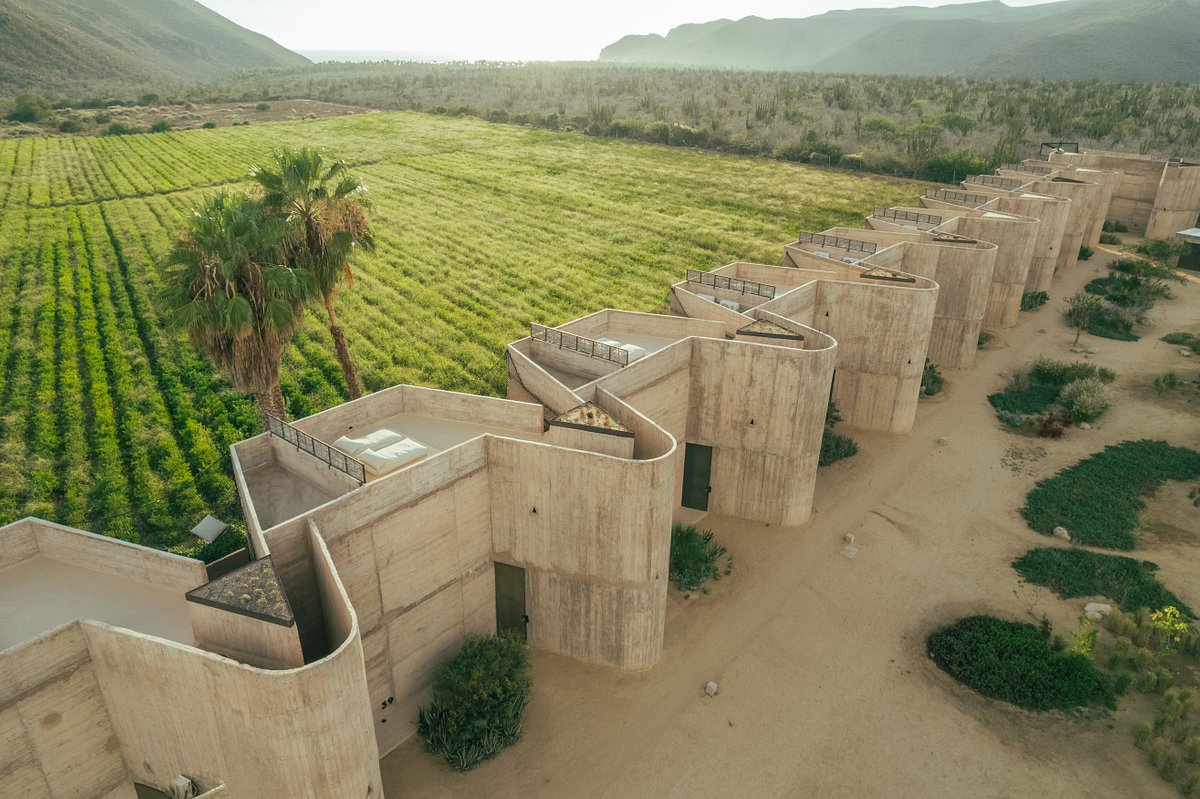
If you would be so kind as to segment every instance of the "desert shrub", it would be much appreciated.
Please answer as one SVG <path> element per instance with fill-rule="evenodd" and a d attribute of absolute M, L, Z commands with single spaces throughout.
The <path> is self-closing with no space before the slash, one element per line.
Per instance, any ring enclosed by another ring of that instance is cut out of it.
<path fill-rule="evenodd" d="M 1112 383 L 1116 378 L 1116 374 L 1110 370 L 1085 361 L 1059 361 L 1047 358 L 1038 358 L 1030 363 L 1028 372 L 1030 380 L 1049 385 L 1061 387 L 1078 380 L 1087 379 L 1097 379 L 1105 383 Z"/>
<path fill-rule="evenodd" d="M 76 118 L 68 118 L 61 120 L 58 124 L 58 130 L 63 133 L 79 133 L 86 129 L 82 121 Z"/>
<path fill-rule="evenodd" d="M 925 362 L 920 388 L 920 396 L 923 397 L 936 395 L 944 388 L 945 378 L 940 372 L 938 365 L 933 363 L 927 358 Z"/>
<path fill-rule="evenodd" d="M 1084 378 L 1073 381 L 1062 388 L 1057 401 L 1074 417 L 1076 422 L 1082 421 L 1091 422 L 1107 411 L 1111 405 L 1111 398 L 1105 385 L 1098 378 Z"/>
<path fill-rule="evenodd" d="M 1137 341 L 1140 337 L 1132 332 L 1136 321 L 1135 317 L 1128 313 L 1116 308 L 1104 307 L 1096 314 L 1087 327 L 1087 331 L 1094 336 L 1121 341 Z"/>
<path fill-rule="evenodd" d="M 1156 392 L 1161 395 L 1167 391 L 1177 388 L 1179 384 L 1179 380 L 1177 374 L 1173 371 L 1169 371 L 1154 378 L 1153 385 Z"/>
<path fill-rule="evenodd" d="M 843 459 L 857 455 L 859 450 L 857 443 L 853 438 L 835 432 L 835 426 L 843 420 L 836 403 L 831 400 L 828 405 L 818 462 L 819 467 L 827 466 Z"/>
<path fill-rule="evenodd" d="M 1168 739 L 1161 737 L 1155 737 L 1150 742 L 1147 749 L 1147 757 L 1149 761 L 1163 779 L 1169 781 L 1173 780 L 1180 762 L 1179 750 Z"/>
<path fill-rule="evenodd" d="M 1012 563 L 1013 567 L 1024 581 L 1051 589 L 1064 599 L 1098 595 L 1108 597 L 1122 609 L 1131 612 L 1144 608 L 1178 607 L 1184 613 L 1191 616 L 1191 610 L 1159 582 L 1155 575 L 1157 564 L 1122 556 L 1098 553 L 1076 548 L 1047 547 L 1030 550 Z"/>
<path fill-rule="evenodd" d="M 1113 679 L 1113 690 L 1116 695 L 1124 695 L 1132 687 L 1134 680 L 1134 674 L 1125 669 L 1117 673 Z"/>
<path fill-rule="evenodd" d="M 1099 238 L 1099 242 L 1102 244 L 1115 245 L 1121 245 L 1121 240 L 1116 234 L 1109 232 L 1111 233 L 1102 233 Z"/>
<path fill-rule="evenodd" d="M 1200 736 L 1192 736 L 1186 742 L 1184 748 L 1186 759 L 1191 763 L 1196 763 L 1200 764 Z"/>
<path fill-rule="evenodd" d="M 1039 482 L 1028 495 L 1020 513 L 1033 530 L 1049 535 L 1056 526 L 1064 526 L 1078 543 L 1124 550 L 1132 550 L 1136 543 L 1133 533 L 1138 523 L 1138 514 L 1145 506 L 1142 496 L 1149 495 L 1168 480 L 1191 481 L 1200 477 L 1200 453 L 1162 441 L 1144 439 L 1111 445 L 1100 452 Z"/>
<path fill-rule="evenodd" d="M 1064 436 L 1066 427 L 1072 424 L 1073 420 L 1065 415 L 1061 415 L 1051 411 L 1044 416 L 1040 421 L 1039 435 L 1043 438 L 1059 439 Z"/>
<path fill-rule="evenodd" d="M 115 122 L 108 126 L 104 135 L 117 136 L 135 134 L 145 132 L 133 126 L 128 125 L 119 122 Z"/>
<path fill-rule="evenodd" d="M 257 111 L 262 112 L 266 112 L 271 110 L 271 104 L 264 102 L 259 102 L 255 107 Z"/>
<path fill-rule="evenodd" d="M 1035 310 L 1045 305 L 1049 299 L 1049 293 L 1042 291 L 1036 292 L 1025 292 L 1022 296 L 1020 307 L 1020 311 L 1030 311 Z"/>
<path fill-rule="evenodd" d="M 1189 249 L 1188 245 L 1181 241 L 1170 239 L 1149 239 L 1137 245 L 1135 249 L 1139 253 L 1148 257 L 1157 264 L 1166 265 L 1178 258 L 1187 254 Z"/>
<path fill-rule="evenodd" d="M 929 637 L 926 651 L 937 665 L 957 680 L 981 694 L 1033 710 L 1067 709 L 1100 705 L 1112 707 L 1114 703 L 1113 691 L 1108 679 L 1096 669 L 1087 656 L 1064 651 L 1034 625 L 1009 621 L 987 616 L 975 616 L 965 618 Z"/>
<path fill-rule="evenodd" d="M 150 126 L 149 131 L 151 133 L 164 133 L 172 130 L 172 125 L 170 121 L 163 119 L 156 122 Z"/>
<path fill-rule="evenodd" d="M 1165 282 L 1155 279 L 1114 272 L 1110 272 L 1108 276 L 1095 279 L 1086 284 L 1085 291 L 1104 298 L 1116 306 L 1143 312 L 1150 309 L 1158 299 L 1169 298 L 1171 294 Z"/>
<path fill-rule="evenodd" d="M 1163 336 L 1160 340 L 1166 343 L 1189 348 L 1195 353 L 1200 354 L 1200 335 L 1184 332 L 1174 332 Z"/>
<path fill-rule="evenodd" d="M 436 670 L 433 686 L 433 700 L 428 707 L 420 706 L 418 714 L 418 733 L 424 738 L 428 751 L 444 758 L 456 770 L 465 771 L 492 757 L 520 738 L 522 713 L 529 700 L 528 647 L 516 633 L 508 632 L 493 636 L 473 636 L 468 638 L 460 652 Z"/>
<path fill-rule="evenodd" d="M 987 396 L 988 402 L 998 411 L 1021 414 L 1033 414 L 1042 412 L 1053 405 L 1057 400 L 1060 390 L 1056 384 L 1032 380 L 1030 375 L 1019 373 L 1012 377 L 1004 390 Z"/>
<path fill-rule="evenodd" d="M 44 121 L 51 115 L 52 106 L 49 100 L 39 95 L 31 93 L 19 94 L 14 100 L 12 107 L 7 116 L 9 121 L 28 123 L 36 123 Z"/>
<path fill-rule="evenodd" d="M 709 530 L 700 531 L 693 525 L 677 524 L 672 525 L 670 549 L 669 579 L 679 590 L 684 592 L 700 590 L 708 580 L 720 580 L 721 571 L 718 561 L 726 553 L 726 549 L 715 543 L 713 532 Z"/>
<path fill-rule="evenodd" d="M 1078 259 L 1081 261 L 1087 261 L 1094 255 L 1094 251 L 1085 245 L 1081 245 L 1078 255 Z"/>
<path fill-rule="evenodd" d="M 111 115 L 107 113 L 98 113 L 93 117 L 93 121 L 98 125 L 103 125 L 107 124 L 111 122 Z"/>
<path fill-rule="evenodd" d="M 217 123 L 213 121 L 205 121 L 201 126 L 202 129 L 214 129 L 217 127 Z"/>
<path fill-rule="evenodd" d="M 1119 233 L 1128 232 L 1128 228 L 1124 223 L 1117 221 L 1106 221 L 1103 225 L 1103 232 L 1112 232 Z"/>
<path fill-rule="evenodd" d="M 1024 426 L 1025 418 L 1021 414 L 1004 410 L 997 410 L 997 418 L 1006 425 L 1013 428 L 1020 428 Z"/>
<path fill-rule="evenodd" d="M 981 331 L 977 340 L 977 348 L 983 348 L 995 337 L 986 331 Z"/>

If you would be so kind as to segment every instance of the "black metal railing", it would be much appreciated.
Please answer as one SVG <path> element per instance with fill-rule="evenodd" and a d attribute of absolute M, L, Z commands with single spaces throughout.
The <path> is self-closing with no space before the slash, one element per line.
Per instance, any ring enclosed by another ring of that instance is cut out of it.
<path fill-rule="evenodd" d="M 687 274 L 687 281 L 697 283 L 715 288 L 759 296 L 769 299 L 775 298 L 776 287 L 771 285 L 695 270 L 688 269 Z"/>
<path fill-rule="evenodd" d="M 534 323 L 531 326 L 531 338 L 558 347 L 625 366 L 629 364 L 629 352 L 619 347 L 615 347 L 589 338 Z"/>
<path fill-rule="evenodd" d="M 930 189 L 925 194 L 926 198 L 954 202 L 973 203 L 976 205 L 981 205 L 989 201 L 988 196 L 954 190 Z"/>
<path fill-rule="evenodd" d="M 362 484 L 366 482 L 366 471 L 363 463 L 333 447 L 301 431 L 292 425 L 274 416 L 267 416 L 268 433 L 323 462 L 328 466 L 349 476 Z"/>
<path fill-rule="evenodd" d="M 1045 164 L 1037 164 L 1016 163 L 1003 165 L 1000 169 L 1011 171 L 1018 171 L 1041 175 L 1046 175 L 1056 171 L 1056 167 Z"/>
<path fill-rule="evenodd" d="M 967 177 L 965 182 L 969 184 L 984 185 L 1009 190 L 1013 190 L 1029 182 L 1018 178 L 1009 178 L 993 175 L 975 175 Z"/>
<path fill-rule="evenodd" d="M 808 243 L 820 246 L 826 246 L 856 252 L 860 252 L 868 255 L 876 253 L 878 248 L 877 244 L 867 241 L 840 237 L 828 236 L 821 234 L 806 232 L 800 232 L 799 243 Z"/>
<path fill-rule="evenodd" d="M 941 225 L 944 219 L 940 216 L 899 209 L 890 209 L 876 208 L 873 214 L 873 218 L 877 218 L 898 221 L 905 221 L 934 226 Z"/>

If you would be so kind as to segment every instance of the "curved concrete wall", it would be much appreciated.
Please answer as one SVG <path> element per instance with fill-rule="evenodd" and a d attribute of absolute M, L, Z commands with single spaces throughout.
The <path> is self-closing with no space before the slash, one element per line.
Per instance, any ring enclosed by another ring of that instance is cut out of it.
<path fill-rule="evenodd" d="M 0 728 L 9 747 L 37 748 L 56 735 L 56 762 L 45 762 L 49 793 L 24 790 L 30 772 L 0 771 L 0 795 L 63 798 L 83 796 L 131 797 L 133 781 L 164 788 L 178 773 L 190 776 L 207 789 L 223 784 L 232 796 L 282 796 L 324 799 L 334 796 L 383 796 L 366 687 L 363 651 L 354 614 L 318 535 L 308 542 L 313 549 L 328 633 L 338 644 L 326 657 L 291 670 L 263 670 L 182 644 L 93 621 L 74 622 L 0 655 Z M 8 736 L 9 711 L 4 708 L 3 691 L 20 690 L 17 706 L 35 722 L 14 739 Z M 89 774 L 110 785 L 83 784 L 76 778 Z"/>
<path fill-rule="evenodd" d="M 1056 263 L 1056 268 L 1073 268 L 1078 262 L 1078 254 L 1097 222 L 1102 225 L 1106 208 L 1103 204 L 1104 188 L 1098 183 L 1057 174 L 1031 181 L 1022 188 L 1035 193 L 1067 198 L 1071 201 L 1070 207 Z M 1005 174 L 1005 170 L 997 170 L 997 174 Z"/>
<path fill-rule="evenodd" d="M 984 328 L 1007 328 L 1015 326 L 1018 321 L 1021 299 L 1033 257 L 1039 220 L 1024 216 L 979 209 L 957 209 L 928 198 L 922 198 L 923 207 L 915 210 L 930 210 L 941 211 L 948 221 L 934 230 L 945 231 L 996 244 L 997 252 L 983 323 Z"/>
<path fill-rule="evenodd" d="M 1025 191 L 1010 191 L 989 186 L 964 183 L 964 190 L 977 195 L 988 197 L 988 202 L 975 207 L 1039 219 L 1040 223 L 1035 241 L 1033 256 L 1026 280 L 1025 291 L 1049 291 L 1055 271 L 1070 208 L 1070 200 L 1058 196 L 1043 195 Z"/>

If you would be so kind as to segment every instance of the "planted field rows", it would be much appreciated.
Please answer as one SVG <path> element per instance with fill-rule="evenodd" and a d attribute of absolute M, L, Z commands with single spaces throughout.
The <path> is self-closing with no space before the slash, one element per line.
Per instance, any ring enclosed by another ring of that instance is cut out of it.
<path fill-rule="evenodd" d="M 158 267 L 191 204 L 212 188 L 243 180 L 250 165 L 281 144 L 314 144 L 352 162 L 369 187 L 378 251 L 356 265 L 355 287 L 338 295 L 339 314 L 367 390 L 402 382 L 492 394 L 504 393 L 503 346 L 536 322 L 555 324 L 608 306 L 662 311 L 668 287 L 690 268 L 706 269 L 737 260 L 779 261 L 783 244 L 801 230 L 856 223 L 875 206 L 912 202 L 923 190 L 918 184 L 808 169 L 775 162 L 607 141 L 411 114 L 375 114 L 337 119 L 144 136 L 18 140 L 0 145 L 0 524 L 31 514 L 162 548 L 187 544 L 187 529 L 205 513 L 240 521 L 240 509 L 228 466 L 228 445 L 259 430 L 253 402 L 231 389 L 182 336 L 167 327 L 155 299 L 160 285 Z M 304 416 L 342 401 L 346 394 L 321 313 L 314 311 L 285 358 L 284 393 L 292 416 Z"/>

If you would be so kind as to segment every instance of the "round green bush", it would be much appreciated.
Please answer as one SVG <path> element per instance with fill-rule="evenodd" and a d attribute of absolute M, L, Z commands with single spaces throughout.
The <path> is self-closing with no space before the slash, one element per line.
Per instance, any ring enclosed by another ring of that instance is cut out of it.
<path fill-rule="evenodd" d="M 418 732 L 424 739 L 429 752 L 443 757 L 456 770 L 465 771 L 492 757 L 518 740 L 521 732 L 521 721 L 531 684 L 528 674 L 529 651 L 525 641 L 511 631 L 496 636 L 470 636 L 458 654 L 438 668 L 433 683 L 433 701 L 429 707 L 420 707 L 418 713 Z"/>
<path fill-rule="evenodd" d="M 1066 384 L 1059 395 L 1059 402 L 1074 415 L 1076 421 L 1092 422 L 1110 408 L 1111 402 L 1108 390 L 1098 378 L 1085 378 Z"/>
<path fill-rule="evenodd" d="M 939 667 L 956 679 L 981 694 L 1033 710 L 1067 709 L 1100 705 L 1114 707 L 1114 694 L 1108 679 L 1096 669 L 1087 656 L 1064 651 L 1033 625 L 1008 621 L 988 616 L 971 616 L 963 619 L 929 637 L 927 641 L 927 653 Z"/>

